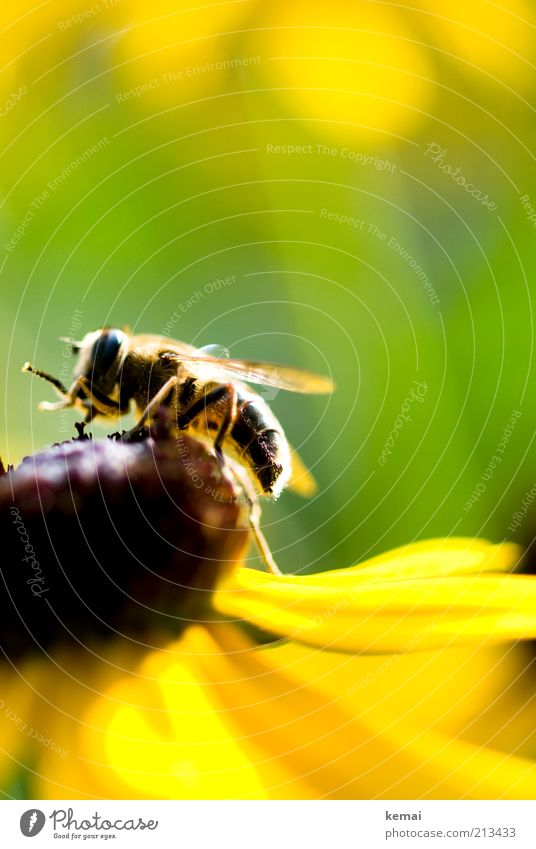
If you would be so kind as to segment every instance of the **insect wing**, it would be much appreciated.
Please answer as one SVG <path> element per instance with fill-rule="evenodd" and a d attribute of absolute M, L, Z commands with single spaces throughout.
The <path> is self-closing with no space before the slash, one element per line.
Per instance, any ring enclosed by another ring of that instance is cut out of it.
<path fill-rule="evenodd" d="M 216 344 L 209 344 L 198 349 L 200 354 L 206 358 L 229 359 L 230 357 L 230 353 L 228 349 L 224 346 Z"/>
<path fill-rule="evenodd" d="M 180 356 L 169 353 L 164 356 L 177 358 L 187 367 L 191 364 L 195 366 L 196 373 L 208 380 L 231 381 L 237 378 L 246 382 L 266 385 L 295 392 L 311 394 L 324 394 L 332 392 L 334 387 L 330 378 L 303 370 L 286 366 L 252 361 L 227 359 L 223 360 L 205 356 Z"/>

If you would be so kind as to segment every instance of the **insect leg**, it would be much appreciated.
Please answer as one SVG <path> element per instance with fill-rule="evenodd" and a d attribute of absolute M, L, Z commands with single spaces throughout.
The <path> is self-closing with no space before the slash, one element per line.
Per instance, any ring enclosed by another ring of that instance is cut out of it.
<path fill-rule="evenodd" d="M 257 499 L 251 505 L 251 509 L 249 521 L 259 551 L 269 571 L 273 574 L 278 575 L 282 574 L 274 559 L 266 539 L 260 527 L 259 521 L 260 519 L 260 510 Z M 258 509 L 255 511 L 256 506 Z"/>
<path fill-rule="evenodd" d="M 224 398 L 228 391 L 227 385 L 221 385 L 210 391 L 193 403 L 189 408 L 179 415 L 178 422 L 179 429 L 185 429 L 198 415 L 209 407 L 215 404 Z"/>
<path fill-rule="evenodd" d="M 91 406 L 88 411 L 86 415 L 82 424 L 83 428 L 92 422 L 98 413 L 97 409 L 93 406 Z"/>
<path fill-rule="evenodd" d="M 219 386 L 212 390 L 192 404 L 178 419 L 178 424 L 181 429 L 185 428 L 202 412 L 212 405 L 216 404 L 227 396 L 228 402 L 225 414 L 214 443 L 215 449 L 223 461 L 221 446 L 236 418 L 236 391 L 233 384 Z M 260 553 L 269 571 L 277 575 L 282 575 L 275 561 L 265 537 L 260 528 L 260 521 L 261 509 L 255 489 L 246 471 L 234 466 L 233 470 L 242 484 L 250 509 L 249 522 L 256 543 Z"/>
<path fill-rule="evenodd" d="M 254 487 L 246 471 L 235 466 L 233 470 L 239 479 L 243 488 L 250 507 L 249 523 L 259 552 L 268 570 L 273 574 L 278 575 L 282 574 L 274 559 L 267 541 L 260 527 L 261 507 Z"/>
<path fill-rule="evenodd" d="M 139 419 L 134 426 L 128 433 L 129 436 L 133 435 L 143 428 L 145 424 L 158 410 L 167 397 L 178 383 L 178 376 L 172 375 L 154 396 L 148 404 Z"/>
<path fill-rule="evenodd" d="M 26 362 L 21 371 L 33 374 L 51 383 L 59 395 L 63 397 L 68 394 L 67 388 L 62 384 L 60 380 L 41 370 L 33 368 L 29 362 Z"/>
<path fill-rule="evenodd" d="M 210 407 L 225 399 L 226 401 L 226 409 L 214 441 L 214 448 L 220 458 L 223 459 L 222 450 L 222 446 L 225 439 L 234 423 L 236 418 L 237 400 L 237 395 L 236 390 L 233 384 L 225 384 L 217 387 L 204 395 L 196 401 L 183 413 L 179 416 L 178 423 L 179 428 L 183 429 L 189 425 L 200 413 L 205 412 Z"/>
<path fill-rule="evenodd" d="M 214 447 L 218 455 L 222 457 L 222 446 L 225 439 L 235 422 L 237 413 L 237 394 L 236 389 L 233 384 L 227 384 L 227 408 L 214 442 Z"/>
<path fill-rule="evenodd" d="M 91 387 L 87 379 L 83 376 L 77 379 L 78 387 L 91 402 L 91 408 L 88 412 L 86 419 L 88 424 L 97 413 L 106 416 L 111 416 L 119 414 L 120 407 L 118 403 L 104 394 Z"/>
<path fill-rule="evenodd" d="M 43 379 L 52 384 L 57 393 L 64 399 L 59 403 L 41 402 L 39 405 L 40 410 L 55 411 L 75 406 L 78 400 L 78 392 L 81 391 L 91 400 L 93 406 L 97 412 L 107 416 L 119 410 L 119 404 L 102 393 L 98 392 L 91 388 L 86 378 L 82 376 L 78 377 L 68 389 L 57 379 L 47 373 L 32 367 L 30 363 L 26 363 L 22 371 L 31 373 Z"/>
<path fill-rule="evenodd" d="M 69 388 L 65 389 L 60 382 L 55 380 L 45 373 L 25 367 L 24 371 L 30 371 L 38 376 L 42 377 L 52 383 L 64 400 L 56 403 L 44 402 L 40 402 L 38 406 L 40 410 L 55 411 L 75 406 L 77 401 L 78 390 L 82 388 L 82 384 L 83 378 L 77 378 Z"/>

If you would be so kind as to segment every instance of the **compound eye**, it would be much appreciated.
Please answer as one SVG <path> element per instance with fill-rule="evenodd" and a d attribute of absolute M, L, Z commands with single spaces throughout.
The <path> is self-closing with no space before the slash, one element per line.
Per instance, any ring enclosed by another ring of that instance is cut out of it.
<path fill-rule="evenodd" d="M 91 365 L 92 377 L 98 381 L 104 378 L 116 362 L 122 345 L 124 340 L 124 334 L 119 330 L 112 329 L 103 331 L 94 344 L 91 356 Z"/>

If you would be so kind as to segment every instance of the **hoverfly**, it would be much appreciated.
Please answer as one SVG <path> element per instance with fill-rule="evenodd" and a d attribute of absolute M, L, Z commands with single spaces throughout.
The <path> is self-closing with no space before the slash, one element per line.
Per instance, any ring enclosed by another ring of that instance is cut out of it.
<path fill-rule="evenodd" d="M 172 421 L 181 429 L 209 440 L 221 460 L 227 459 L 247 474 L 239 477 L 246 486 L 251 508 L 251 526 L 262 555 L 270 570 L 279 573 L 259 525 L 258 494 L 276 499 L 287 485 L 303 495 L 311 495 L 317 489 L 314 479 L 290 447 L 281 425 L 263 398 L 245 384 L 254 383 L 302 393 L 330 393 L 333 388 L 332 379 L 292 367 L 245 360 L 220 359 L 186 343 L 155 335 L 131 335 L 123 330 L 105 327 L 85 335 L 81 341 L 66 340 L 78 356 L 71 385 L 67 388 L 56 378 L 26 363 L 23 369 L 49 381 L 63 400 L 57 403 L 42 402 L 39 409 L 54 410 L 75 407 L 85 412 L 84 425 L 98 416 L 116 418 L 128 413 L 133 403 L 139 418 L 129 434 L 142 430 L 156 415 L 162 406 L 167 406 Z"/>

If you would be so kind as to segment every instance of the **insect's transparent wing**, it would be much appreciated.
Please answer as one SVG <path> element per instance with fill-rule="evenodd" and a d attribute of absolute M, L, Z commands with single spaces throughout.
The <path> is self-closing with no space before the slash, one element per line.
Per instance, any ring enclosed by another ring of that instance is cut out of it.
<path fill-rule="evenodd" d="M 231 381 L 237 378 L 250 383 L 267 385 L 291 391 L 310 394 L 325 394 L 333 391 L 334 385 L 331 378 L 296 368 L 280 365 L 252 361 L 227 359 L 223 360 L 206 356 L 180 355 L 170 352 L 162 356 L 177 359 L 187 367 L 191 364 L 195 366 L 196 373 L 208 380 L 217 380 L 221 382 Z"/>
<path fill-rule="evenodd" d="M 228 359 L 230 358 L 230 353 L 229 349 L 224 346 L 217 344 L 209 344 L 199 348 L 198 350 L 201 355 L 207 358 Z"/>

